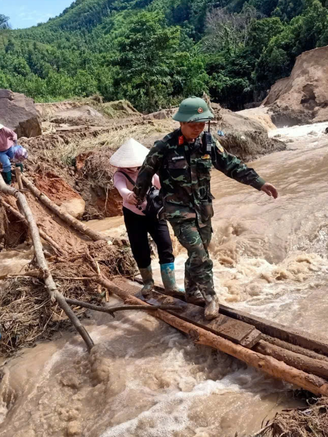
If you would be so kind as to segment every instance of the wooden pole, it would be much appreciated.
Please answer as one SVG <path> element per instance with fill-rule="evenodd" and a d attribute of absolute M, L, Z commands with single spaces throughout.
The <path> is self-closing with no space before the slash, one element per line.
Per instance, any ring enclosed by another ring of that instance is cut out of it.
<path fill-rule="evenodd" d="M 115 317 L 114 314 L 115 312 L 131 310 L 151 311 L 155 311 L 159 309 L 166 310 L 175 310 L 175 307 L 171 305 L 148 306 L 140 305 L 128 305 L 111 307 L 101 306 L 96 305 L 74 299 L 70 299 L 66 298 L 66 301 L 68 304 L 78 306 L 97 311 L 107 313 Z"/>
<path fill-rule="evenodd" d="M 22 175 L 22 180 L 25 186 L 31 191 L 33 195 L 60 218 L 70 226 L 82 234 L 87 236 L 94 241 L 105 240 L 107 239 L 104 236 L 98 232 L 94 231 L 86 226 L 81 222 L 70 215 L 59 207 L 52 201 L 43 193 L 34 186 L 26 177 Z"/>
<path fill-rule="evenodd" d="M 317 395 L 321 395 L 328 396 L 328 382 L 320 377 L 306 373 L 290 366 L 281 361 L 246 348 L 236 344 L 190 323 L 180 319 L 179 317 L 161 310 L 158 310 L 151 314 L 181 331 L 187 333 L 193 340 L 197 344 L 206 345 L 226 353 L 268 374 L 273 377 L 287 382 L 296 385 Z M 110 281 L 100 276 L 96 281 L 111 291 L 119 297 L 126 303 L 140 305 L 149 305 L 134 296 L 130 295 Z"/>
<path fill-rule="evenodd" d="M 32 240 L 34 245 L 35 255 L 38 265 L 42 272 L 44 281 L 52 300 L 55 299 L 71 321 L 73 325 L 79 333 L 85 342 L 89 351 L 90 351 L 94 344 L 88 333 L 67 303 L 63 295 L 58 290 L 47 264 L 44 254 L 38 228 L 36 224 L 32 213 L 26 200 L 25 196 L 16 189 L 5 184 L 3 179 L 0 175 L 0 191 L 13 196 L 17 199 L 19 207 L 23 211 L 30 230 Z"/>
<path fill-rule="evenodd" d="M 253 350 L 262 354 L 270 356 L 289 365 L 293 367 L 324 378 L 328 380 L 328 364 L 326 361 L 317 359 L 310 357 L 305 356 L 299 353 L 294 352 L 262 340 L 260 340 L 253 348 Z"/>

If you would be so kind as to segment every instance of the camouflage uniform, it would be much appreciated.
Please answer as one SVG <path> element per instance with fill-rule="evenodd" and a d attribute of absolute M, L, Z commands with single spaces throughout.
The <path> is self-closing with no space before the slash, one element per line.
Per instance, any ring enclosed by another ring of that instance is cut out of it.
<path fill-rule="evenodd" d="M 165 217 L 171 224 L 178 240 L 188 250 L 188 259 L 185 266 L 185 286 L 187 295 L 192 295 L 198 290 L 202 291 L 203 296 L 215 294 L 214 289 L 212 268 L 213 264 L 209 256 L 208 249 L 212 234 L 211 219 L 213 215 L 212 196 L 210 190 L 210 173 L 212 166 L 228 176 L 244 184 L 250 185 L 259 190 L 265 182 L 253 169 L 249 168 L 236 157 L 226 152 L 222 146 L 211 136 L 207 137 L 207 143 L 205 143 L 206 134 L 202 133 L 193 143 L 187 143 L 182 135 L 181 130 L 179 129 L 167 135 L 163 140 L 156 142 L 147 157 L 140 171 L 136 184 L 135 192 L 140 201 L 144 198 L 149 188 L 154 174 L 158 173 L 161 184 L 161 191 L 163 196 Z"/>

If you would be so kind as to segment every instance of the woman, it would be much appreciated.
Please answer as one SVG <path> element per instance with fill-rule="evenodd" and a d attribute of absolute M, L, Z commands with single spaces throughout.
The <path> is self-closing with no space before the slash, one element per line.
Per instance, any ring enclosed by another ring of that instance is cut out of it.
<path fill-rule="evenodd" d="M 4 180 L 6 184 L 10 185 L 12 180 L 11 167 L 11 160 L 16 162 L 16 166 L 18 166 L 23 169 L 21 161 L 27 158 L 27 153 L 25 149 L 21 146 L 17 145 L 17 136 L 15 132 L 10 129 L 5 127 L 0 123 L 0 162 L 2 165 L 2 175 Z"/>
<path fill-rule="evenodd" d="M 175 279 L 174 262 L 174 258 L 171 240 L 167 224 L 165 220 L 159 220 L 146 216 L 143 212 L 146 206 L 146 200 L 142 205 L 138 206 L 137 201 L 133 192 L 134 185 L 138 175 L 139 169 L 148 153 L 148 149 L 133 139 L 129 139 L 114 153 L 110 159 L 110 165 L 118 168 L 114 176 L 114 184 L 123 199 L 123 215 L 132 251 L 142 277 L 143 283 L 142 294 L 147 295 L 152 289 L 154 284 L 151 266 L 151 254 L 148 239 L 148 233 L 150 234 L 157 246 L 163 284 L 167 292 L 174 294 L 184 292 L 177 287 Z M 156 174 L 153 179 L 153 185 L 160 189 L 159 177 Z"/>

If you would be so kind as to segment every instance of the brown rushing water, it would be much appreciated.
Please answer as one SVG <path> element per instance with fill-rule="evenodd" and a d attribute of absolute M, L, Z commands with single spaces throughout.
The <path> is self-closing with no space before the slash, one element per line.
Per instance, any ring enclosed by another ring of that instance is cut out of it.
<path fill-rule="evenodd" d="M 95 315 L 88 328 L 97 346 L 89 358 L 78 337 L 67 333 L 62 339 L 27 350 L 4 366 L 4 375 L 0 387 L 0 436 L 13 437 L 81 436 L 90 437 L 229 437 L 249 435 L 259 429 L 262 423 L 281 409 L 295 405 L 288 386 L 265 376 L 232 358 L 204 347 L 194 346 L 184 335 L 143 313 L 125 313 L 114 320 L 106 316 Z M 315 134 L 324 130 L 325 125 L 278 130 L 283 135 L 293 139 L 286 151 L 264 157 L 254 163 L 255 170 L 279 188 L 280 198 L 274 201 L 263 194 L 230 180 L 217 172 L 213 172 L 212 189 L 215 199 L 214 237 L 211 247 L 217 288 L 221 301 L 269 319 L 316 334 L 326 336 L 328 299 L 327 294 L 328 264 L 326 256 L 328 237 L 328 192 L 326 188 L 328 167 L 328 136 Z M 90 226 L 118 235 L 122 232 L 121 219 L 114 218 Z M 178 277 L 182 282 L 185 253 L 180 249 L 176 261 Z M 154 260 L 154 271 L 159 277 L 158 262 Z"/>

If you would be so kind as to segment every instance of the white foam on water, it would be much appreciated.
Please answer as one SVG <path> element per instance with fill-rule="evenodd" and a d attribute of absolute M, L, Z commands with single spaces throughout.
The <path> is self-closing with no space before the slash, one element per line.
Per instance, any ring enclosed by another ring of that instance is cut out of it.
<path fill-rule="evenodd" d="M 271 130 L 268 134 L 271 139 L 278 135 L 284 136 L 292 138 L 296 138 L 303 137 L 307 135 L 320 136 L 325 135 L 325 130 L 328 126 L 328 122 L 321 123 L 317 123 L 306 125 L 299 125 Z"/>
<path fill-rule="evenodd" d="M 173 437 L 176 432 L 183 431 L 191 426 L 194 428 L 192 415 L 192 408 L 196 401 L 214 394 L 223 396 L 253 392 L 253 399 L 268 393 L 285 391 L 286 387 L 281 384 L 277 384 L 277 387 L 273 387 L 271 379 L 264 376 L 253 369 L 248 368 L 236 371 L 217 381 L 211 380 L 205 380 L 194 386 L 192 390 L 186 392 L 180 391 L 173 391 L 155 396 L 155 405 L 148 410 L 143 412 L 133 419 L 107 429 L 100 437 L 128 437 L 132 436 L 155 437 Z M 221 415 L 225 407 L 220 405 Z M 143 387 L 134 387 L 142 392 Z"/>

